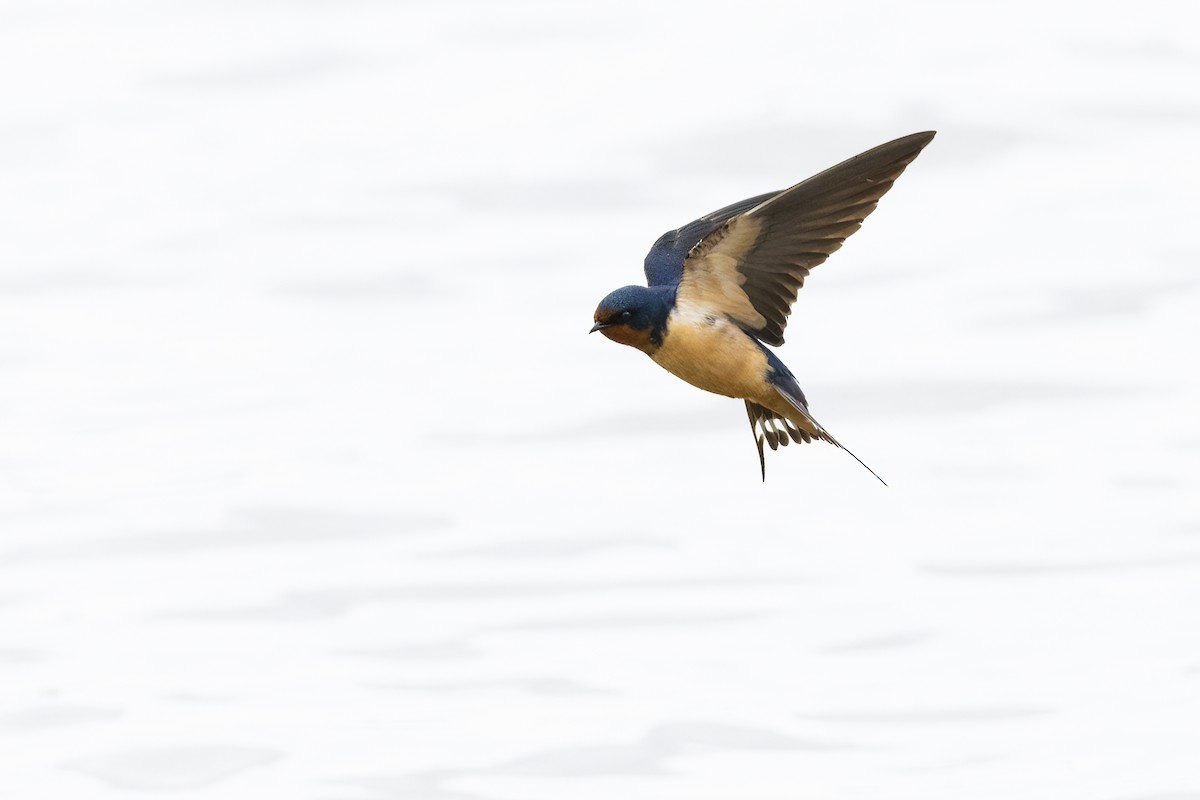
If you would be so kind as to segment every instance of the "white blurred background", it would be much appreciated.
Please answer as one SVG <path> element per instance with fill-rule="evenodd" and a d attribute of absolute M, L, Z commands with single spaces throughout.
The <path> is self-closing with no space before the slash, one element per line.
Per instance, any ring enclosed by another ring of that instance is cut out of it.
<path fill-rule="evenodd" d="M 161 797 L 341 800 L 520 800 L 796 798 L 1195 800 L 1200 797 L 1200 290 L 1196 187 L 1200 179 L 1200 24 L 1194 3 L 867 3 L 71 2 L 9 0 L 0 5 L 0 791 L 4 800 Z M 641 258 L 660 233 L 740 198 L 783 187 L 888 139 L 927 128 L 940 132 L 859 233 L 807 282 L 781 350 L 820 420 L 892 484 L 886 489 L 836 448 L 812 445 L 769 454 L 764 486 L 741 403 L 697 392 L 630 350 L 587 334 L 594 304 L 612 288 L 642 281 Z"/>

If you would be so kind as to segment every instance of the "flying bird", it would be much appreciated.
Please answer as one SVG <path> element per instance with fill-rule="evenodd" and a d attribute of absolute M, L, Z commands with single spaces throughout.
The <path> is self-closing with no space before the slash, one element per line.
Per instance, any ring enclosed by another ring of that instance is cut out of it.
<path fill-rule="evenodd" d="M 766 193 L 722 208 L 660 237 L 644 260 L 648 286 L 626 286 L 607 295 L 595 310 L 593 329 L 612 340 L 641 350 L 667 371 L 705 391 L 744 400 L 765 481 L 764 441 L 773 451 L 782 445 L 820 440 L 844 449 L 882 482 L 874 471 L 843 446 L 814 419 L 794 375 L 766 345 L 780 346 L 792 306 L 806 277 L 858 229 L 896 179 L 936 135 L 932 130 L 903 137 L 866 151 L 785 190 Z"/>

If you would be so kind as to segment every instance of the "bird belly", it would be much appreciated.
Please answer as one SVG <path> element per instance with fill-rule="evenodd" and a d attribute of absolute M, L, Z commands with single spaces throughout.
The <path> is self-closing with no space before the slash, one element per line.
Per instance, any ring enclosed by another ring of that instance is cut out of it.
<path fill-rule="evenodd" d="M 746 334 L 723 316 L 677 308 L 669 316 L 661 345 L 649 355 L 657 364 L 678 377 L 703 390 L 730 397 L 757 400 L 774 399 L 775 392 L 766 378 L 768 370 L 766 356 L 758 345 Z"/>

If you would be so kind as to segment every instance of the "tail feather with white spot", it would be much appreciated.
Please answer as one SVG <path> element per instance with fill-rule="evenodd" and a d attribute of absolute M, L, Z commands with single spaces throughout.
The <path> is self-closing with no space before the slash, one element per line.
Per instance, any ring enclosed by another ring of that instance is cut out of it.
<path fill-rule="evenodd" d="M 818 440 L 827 442 L 848 453 L 882 483 L 888 485 L 871 468 L 839 442 L 812 417 L 803 403 L 782 391 L 778 392 L 796 413 L 798 420 L 788 418 L 749 400 L 744 401 L 758 451 L 763 479 L 765 483 L 765 461 L 764 442 L 774 451 L 790 442 L 807 443 Z"/>

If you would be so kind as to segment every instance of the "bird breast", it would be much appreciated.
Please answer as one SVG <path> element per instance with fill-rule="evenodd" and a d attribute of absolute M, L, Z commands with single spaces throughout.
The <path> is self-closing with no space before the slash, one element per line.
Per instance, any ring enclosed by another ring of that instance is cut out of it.
<path fill-rule="evenodd" d="M 748 335 L 722 315 L 685 305 L 676 307 L 669 315 L 661 346 L 650 354 L 654 361 L 668 371 L 698 388 L 729 397 L 753 399 L 775 395 L 767 379 L 767 363 L 765 353 Z"/>

